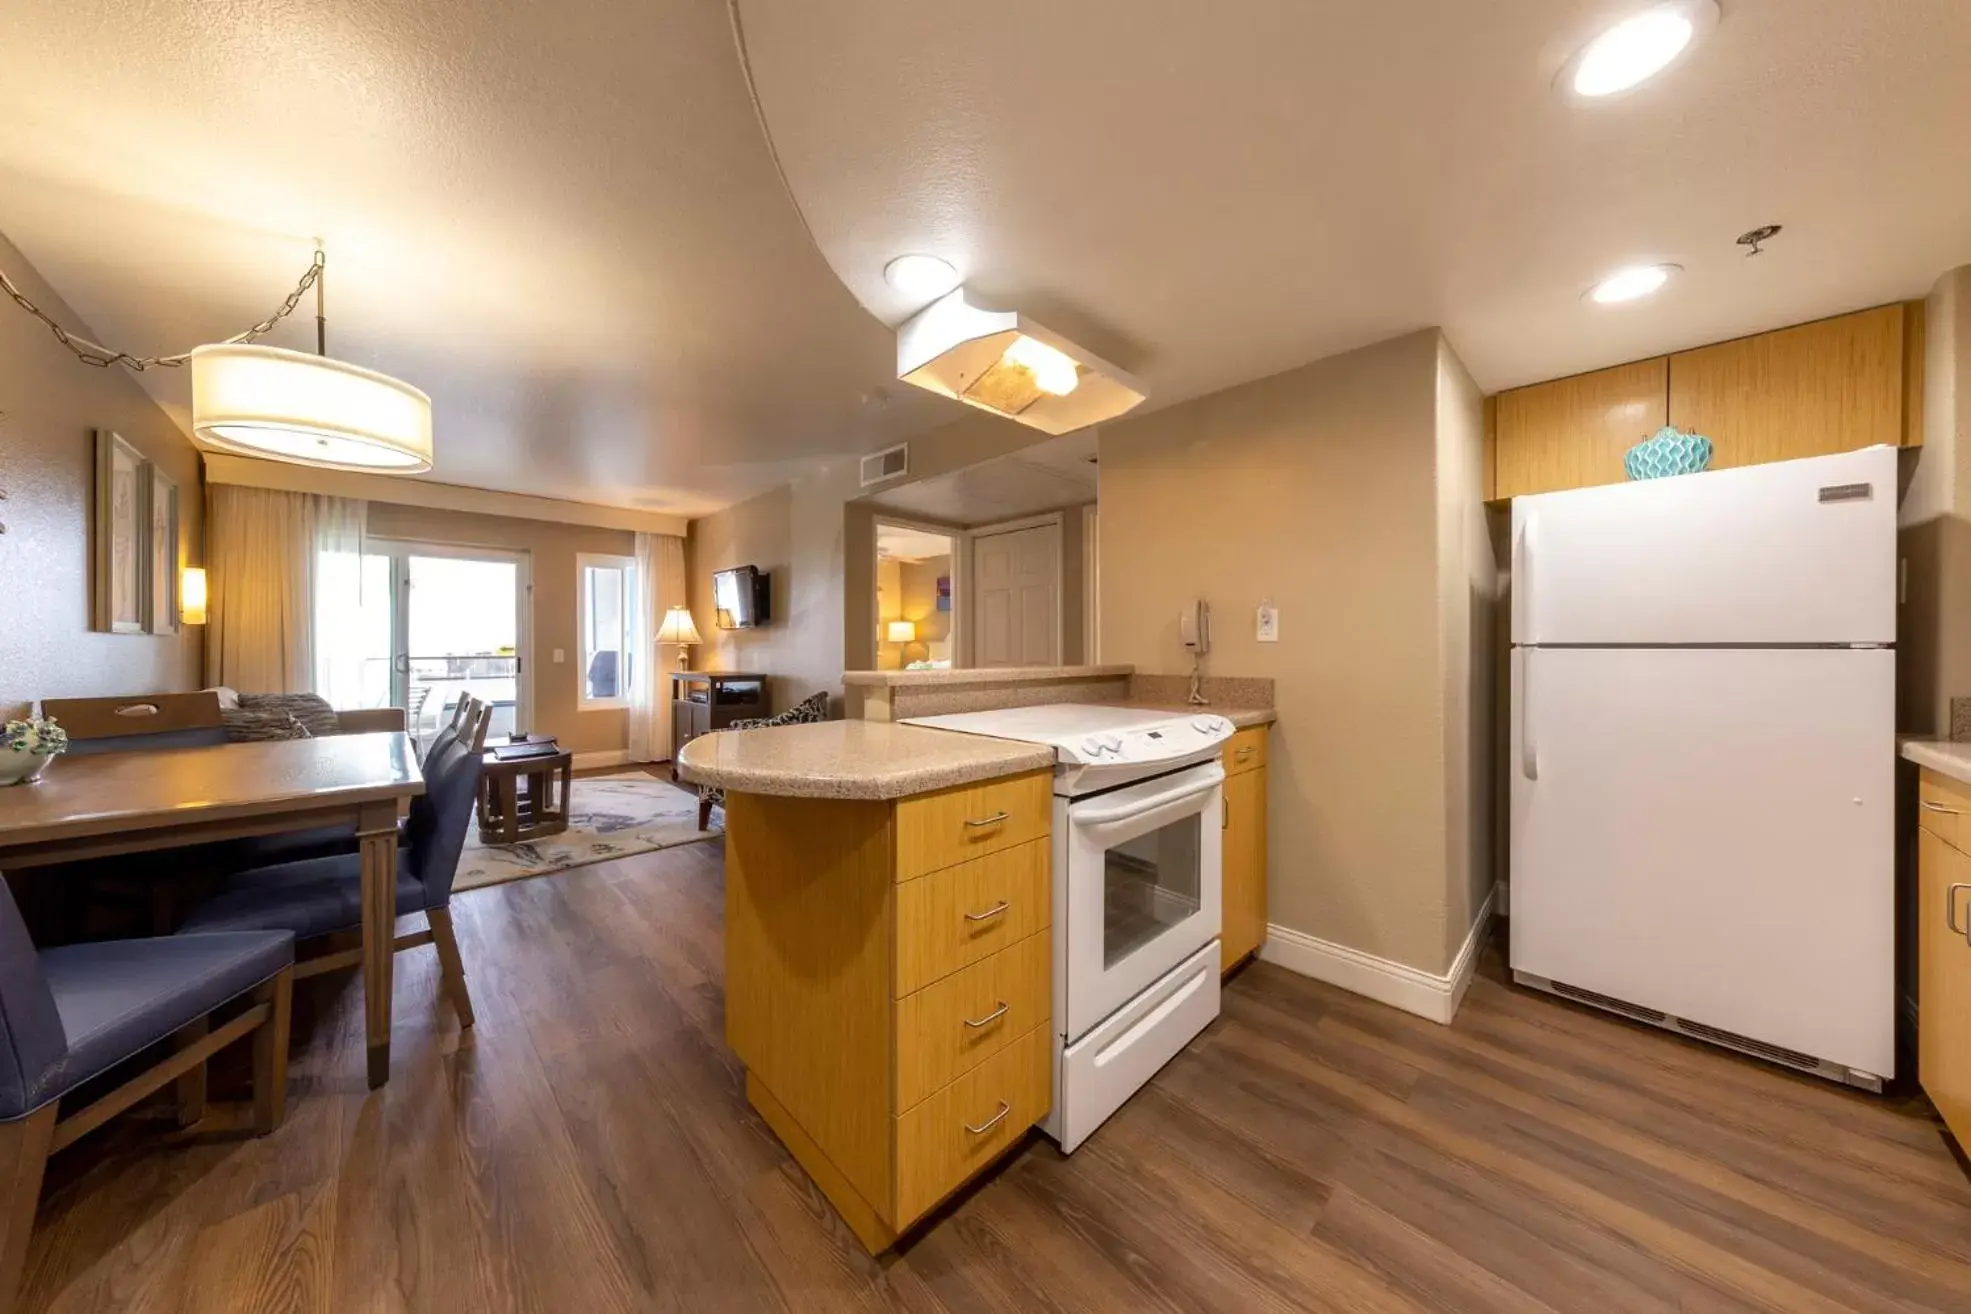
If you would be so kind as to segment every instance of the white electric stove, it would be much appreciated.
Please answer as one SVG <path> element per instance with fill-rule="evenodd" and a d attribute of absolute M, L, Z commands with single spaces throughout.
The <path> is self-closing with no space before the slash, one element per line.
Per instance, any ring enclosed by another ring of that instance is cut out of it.
<path fill-rule="evenodd" d="M 1058 704 L 905 719 L 909 724 L 1052 746 L 1057 756 L 1053 826 L 1053 1022 L 1056 1034 L 1054 1101 L 1043 1129 L 1069 1153 L 1218 1014 L 1222 888 L 1223 771 L 1219 751 L 1234 730 L 1229 720 L 1208 711 L 1176 713 L 1080 704 Z"/>

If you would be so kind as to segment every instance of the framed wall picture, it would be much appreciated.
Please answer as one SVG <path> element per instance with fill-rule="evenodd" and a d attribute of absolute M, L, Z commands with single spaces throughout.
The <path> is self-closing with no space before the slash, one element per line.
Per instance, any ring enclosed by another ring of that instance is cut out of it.
<path fill-rule="evenodd" d="M 146 462 L 136 448 L 114 433 L 98 430 L 95 436 L 95 512 L 93 530 L 93 629 L 106 632 L 144 634 L 149 616 L 147 586 L 149 550 Z"/>
<path fill-rule="evenodd" d="M 148 494 L 146 499 L 148 515 L 147 555 L 148 599 L 147 630 L 154 635 L 173 634 L 179 631 L 178 560 L 179 528 L 179 497 L 177 485 L 154 464 L 148 464 Z"/>

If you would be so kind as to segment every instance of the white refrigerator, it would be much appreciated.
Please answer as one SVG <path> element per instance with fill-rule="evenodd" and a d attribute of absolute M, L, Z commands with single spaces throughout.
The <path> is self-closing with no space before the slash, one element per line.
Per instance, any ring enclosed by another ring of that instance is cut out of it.
<path fill-rule="evenodd" d="M 1878 447 L 1845 454 L 1516 499 L 1513 506 L 1510 776 L 1510 964 L 1520 982 L 1841 1081 L 1875 1089 L 1894 1072 L 1894 823 L 1897 450 Z"/>

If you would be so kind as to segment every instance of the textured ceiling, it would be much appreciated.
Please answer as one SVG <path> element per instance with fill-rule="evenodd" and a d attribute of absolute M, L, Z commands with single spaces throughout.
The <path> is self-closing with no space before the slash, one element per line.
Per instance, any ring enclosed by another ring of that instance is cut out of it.
<path fill-rule="evenodd" d="M 1597 104 L 1574 104 L 1553 91 L 1554 74 L 1574 49 L 1639 0 L 1258 0 L 1212 5 L 1186 0 L 1000 0 L 987 14 L 946 1 L 741 2 L 761 101 L 790 183 L 828 260 L 860 301 L 892 323 L 913 309 L 881 281 L 884 262 L 908 250 L 945 254 L 989 300 L 1016 306 L 1145 378 L 1155 407 L 1427 325 L 1441 325 L 1487 391 L 1923 292 L 1943 269 L 1971 260 L 1971 4 L 1961 0 L 1723 0 L 1723 21 L 1687 59 L 1636 93 Z M 1581 299 L 1600 272 L 1639 258 L 1680 262 L 1688 272 L 1648 303 L 1600 308 Z M 1787 228 L 1763 256 L 1743 259 L 1734 236 L 1767 221 Z"/>
<path fill-rule="evenodd" d="M 880 508 L 947 525 L 975 527 L 1097 500 L 1098 474 L 1095 462 L 1098 428 L 1090 427 L 944 474 L 869 495 L 864 500 Z"/>
<path fill-rule="evenodd" d="M 307 264 L 314 234 L 328 240 L 330 352 L 411 381 L 435 396 L 439 453 L 434 479 L 689 514 L 783 481 L 819 454 L 869 450 L 963 410 L 894 383 L 894 337 L 855 304 L 814 249 L 777 178 L 744 85 L 724 5 L 714 0 L 556 0 L 556 4 L 406 0 L 67 1 L 0 5 L 0 226 L 102 339 L 140 354 L 177 350 L 235 332 L 272 310 Z M 188 380 L 167 371 L 144 381 L 184 422 Z M 270 341 L 312 350 L 307 311 Z"/>

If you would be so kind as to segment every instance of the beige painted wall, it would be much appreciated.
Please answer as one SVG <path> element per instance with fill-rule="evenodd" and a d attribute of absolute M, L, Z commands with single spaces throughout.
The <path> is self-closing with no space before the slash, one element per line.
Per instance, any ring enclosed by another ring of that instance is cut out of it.
<path fill-rule="evenodd" d="M 1460 463 L 1439 490 L 1440 450 L 1462 460 L 1476 431 L 1461 367 L 1440 384 L 1442 335 L 1431 329 L 1103 428 L 1100 444 L 1101 656 L 1154 674 L 1187 670 L 1176 627 L 1179 608 L 1199 595 L 1212 601 L 1216 625 L 1208 672 L 1273 678 L 1278 712 L 1269 769 L 1269 914 L 1274 923 L 1433 972 L 1445 970 L 1482 872 L 1483 808 L 1472 805 L 1484 766 L 1446 767 L 1454 745 L 1468 741 L 1481 701 L 1463 693 L 1483 659 L 1443 598 L 1466 596 L 1481 564 L 1476 486 Z M 1281 642 L 1256 642 L 1253 609 L 1268 598 L 1281 609 Z M 1440 524 L 1474 525 L 1460 552 L 1440 551 Z M 1455 413 L 1439 431 L 1441 399 Z"/>
<path fill-rule="evenodd" d="M 953 569 L 953 557 L 946 555 L 903 564 L 901 570 L 902 600 L 902 617 L 915 623 L 919 646 L 945 643 L 951 635 L 952 612 L 938 610 L 938 579 L 951 577 Z"/>
<path fill-rule="evenodd" d="M 1942 275 L 1926 300 L 1924 446 L 1903 458 L 1909 478 L 1899 510 L 1899 547 L 1905 562 L 1905 595 L 1898 626 L 1899 729 L 1910 733 L 1941 736 L 1949 733 L 1949 698 L 1971 696 L 1971 440 L 1971 278 L 1971 265 Z"/>
<path fill-rule="evenodd" d="M 620 710 L 579 711 L 577 707 L 581 677 L 577 561 L 578 553 L 635 555 L 635 535 L 631 531 L 427 508 L 371 501 L 368 512 L 368 533 L 373 537 L 522 551 L 529 553 L 532 589 L 533 724 L 527 729 L 556 736 L 563 746 L 578 753 L 627 750 L 627 712 Z M 557 647 L 565 654 L 562 664 L 551 661 Z"/>
<path fill-rule="evenodd" d="M 127 372 L 85 366 L 54 340 L 45 328 L 9 304 L 0 308 L 0 489 L 7 495 L 0 503 L 0 580 L 5 580 L 5 618 L 0 620 L 0 717 L 22 716 L 33 699 L 183 691 L 200 687 L 203 628 L 185 626 L 177 635 L 153 637 L 90 632 L 90 526 L 93 496 L 93 430 L 117 431 L 174 481 L 180 490 L 180 564 L 195 564 L 202 559 L 203 501 L 198 453 L 173 423 Z M 64 325 L 90 332 L 10 243 L 0 237 L 0 263 L 25 293 Z"/>
<path fill-rule="evenodd" d="M 1500 666 L 1499 573 L 1484 501 L 1482 393 L 1446 340 L 1438 336 L 1436 422 L 1441 685 L 1444 709 L 1445 819 L 1447 896 L 1443 963 L 1447 966 L 1458 954 L 1494 880 L 1495 769 L 1494 700 Z"/>

